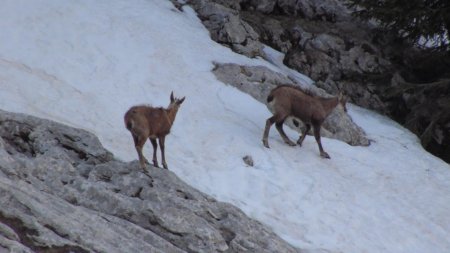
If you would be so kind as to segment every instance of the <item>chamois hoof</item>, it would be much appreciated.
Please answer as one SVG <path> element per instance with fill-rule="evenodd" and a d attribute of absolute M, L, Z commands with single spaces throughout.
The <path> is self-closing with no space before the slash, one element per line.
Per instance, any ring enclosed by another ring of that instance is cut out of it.
<path fill-rule="evenodd" d="M 327 154 L 329 153 L 324 152 L 319 155 L 323 158 L 330 159 L 332 158 Z"/>
<path fill-rule="evenodd" d="M 263 140 L 263 144 L 266 148 L 270 148 L 267 140 Z"/>
<path fill-rule="evenodd" d="M 139 167 L 143 170 L 145 171 L 146 170 L 146 166 L 145 163 L 140 163 L 140 166 Z"/>
<path fill-rule="evenodd" d="M 290 146 L 296 146 L 296 143 L 295 143 L 291 141 L 287 142 L 284 142 Z"/>
<path fill-rule="evenodd" d="M 144 165 L 144 167 L 141 167 L 142 171 L 145 173 L 147 173 L 147 169 Z"/>

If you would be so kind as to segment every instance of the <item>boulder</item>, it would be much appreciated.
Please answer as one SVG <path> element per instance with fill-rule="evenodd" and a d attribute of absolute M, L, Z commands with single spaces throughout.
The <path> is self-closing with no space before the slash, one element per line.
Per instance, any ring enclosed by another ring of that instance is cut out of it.
<path fill-rule="evenodd" d="M 240 18 L 239 12 L 221 4 L 203 0 L 193 0 L 188 2 L 197 13 L 202 22 L 209 31 L 212 39 L 221 44 L 229 47 L 236 52 L 251 57 L 263 56 L 265 55 L 262 49 L 262 45 L 259 41 L 259 36 L 249 24 Z"/>

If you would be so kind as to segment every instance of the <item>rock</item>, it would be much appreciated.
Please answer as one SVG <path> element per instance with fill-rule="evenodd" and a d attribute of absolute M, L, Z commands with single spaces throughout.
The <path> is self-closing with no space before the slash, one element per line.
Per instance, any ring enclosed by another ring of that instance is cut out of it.
<path fill-rule="evenodd" d="M 240 19 L 239 12 L 218 3 L 210 2 L 203 0 L 193 0 L 188 2 L 197 13 L 202 22 L 209 31 L 213 40 L 224 45 L 229 47 L 236 52 L 251 57 L 262 56 L 264 58 L 265 54 L 262 49 L 262 45 L 259 41 L 259 36 L 248 23 Z"/>
<path fill-rule="evenodd" d="M 244 163 L 245 163 L 250 166 L 252 167 L 254 166 L 254 162 L 252 156 L 248 155 L 244 156 L 243 159 Z"/>
<path fill-rule="evenodd" d="M 46 120 L 24 115 L 0 111 L 0 251 L 19 252 L 217 252 L 300 252 L 281 239 L 263 225 L 249 218 L 240 210 L 229 204 L 218 202 L 209 196 L 190 187 L 170 171 L 151 167 L 150 172 L 152 179 L 142 172 L 137 161 L 126 163 L 115 160 L 111 153 L 104 149 L 96 137 L 86 131 L 69 127 Z"/>
<path fill-rule="evenodd" d="M 350 16 L 350 12 L 345 7 L 341 1 L 331 0 L 277 0 L 277 7 L 281 10 L 283 14 L 295 16 L 299 16 L 311 20 L 320 20 L 325 21 L 334 22 L 342 20 L 348 20 Z"/>
<path fill-rule="evenodd" d="M 268 18 L 264 15 L 252 12 L 250 13 L 246 12 L 242 12 L 242 17 L 247 23 L 251 25 L 254 30 L 258 33 L 260 41 L 275 48 L 284 53 L 288 52 L 292 47 L 292 40 L 294 40 L 288 30 L 283 27 L 284 24 L 280 21 L 272 18 Z"/>
<path fill-rule="evenodd" d="M 247 1 L 246 4 L 247 8 L 252 8 L 252 10 L 255 10 L 259 12 L 266 13 L 272 13 L 277 3 L 277 1 L 269 0 L 249 0 L 251 1 Z"/>
<path fill-rule="evenodd" d="M 272 89 L 281 84 L 301 85 L 291 78 L 287 77 L 282 74 L 273 71 L 263 66 L 241 66 L 234 64 L 216 64 L 213 72 L 220 81 L 233 86 L 242 91 L 247 93 L 259 101 L 266 104 L 266 100 L 268 95 Z M 352 119 L 342 110 L 336 109 L 328 116 L 323 125 L 323 130 L 321 134 L 326 137 L 338 139 L 343 141 L 351 145 L 360 145 L 365 146 L 369 145 L 369 141 L 365 135 L 364 131 L 352 121 Z M 312 93 L 318 96 L 325 97 L 331 97 L 323 90 L 313 86 L 309 88 Z M 297 128 L 290 119 L 284 122 L 292 128 Z M 299 127 L 303 130 L 303 124 Z"/>

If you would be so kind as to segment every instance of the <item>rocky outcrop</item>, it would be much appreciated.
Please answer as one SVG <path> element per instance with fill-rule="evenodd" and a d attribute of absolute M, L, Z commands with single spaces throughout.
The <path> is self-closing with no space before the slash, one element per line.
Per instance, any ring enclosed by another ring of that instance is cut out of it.
<path fill-rule="evenodd" d="M 300 252 L 290 246 L 261 224 L 247 217 L 235 207 L 229 204 L 219 202 L 187 185 L 170 171 L 149 166 L 150 174 L 142 172 L 137 162 L 125 163 L 114 159 L 112 154 L 103 148 L 96 137 L 85 131 L 29 116 L 0 111 L 0 252 L 175 252 Z"/>
<path fill-rule="evenodd" d="M 203 24 L 207 27 L 210 32 L 211 38 L 215 41 L 229 47 L 238 53 L 251 57 L 264 56 L 264 53 L 262 49 L 262 45 L 259 41 L 259 36 L 248 23 L 241 19 L 238 11 L 229 7 L 239 8 L 238 7 L 230 4 L 224 5 L 210 1 L 202 0 L 191 0 L 190 3 L 197 13 Z"/>
<path fill-rule="evenodd" d="M 216 64 L 213 71 L 217 78 L 224 83 L 229 84 L 249 94 L 260 102 L 267 104 L 267 97 L 272 89 L 281 84 L 287 84 L 301 86 L 294 79 L 273 71 L 264 66 L 241 66 L 234 64 Z M 323 130 L 321 134 L 326 137 L 338 139 L 343 141 L 351 145 L 360 145 L 365 146 L 369 145 L 369 140 L 367 139 L 363 130 L 353 122 L 351 118 L 341 109 L 335 109 L 327 118 L 323 125 Z M 325 91 L 314 86 L 306 88 L 313 94 L 322 97 L 331 97 Z M 300 132 L 304 130 L 301 124 L 300 129 L 287 119 L 286 124 Z"/>

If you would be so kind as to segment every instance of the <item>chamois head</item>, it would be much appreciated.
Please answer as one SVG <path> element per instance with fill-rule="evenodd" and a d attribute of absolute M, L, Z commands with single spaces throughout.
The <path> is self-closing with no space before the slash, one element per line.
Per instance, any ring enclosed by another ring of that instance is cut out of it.
<path fill-rule="evenodd" d="M 176 110 L 178 110 L 181 104 L 184 102 L 185 98 L 186 97 L 180 98 L 182 99 L 176 98 L 174 97 L 173 92 L 172 90 L 170 97 L 170 103 L 167 109 L 172 109 L 172 108 Z"/>

